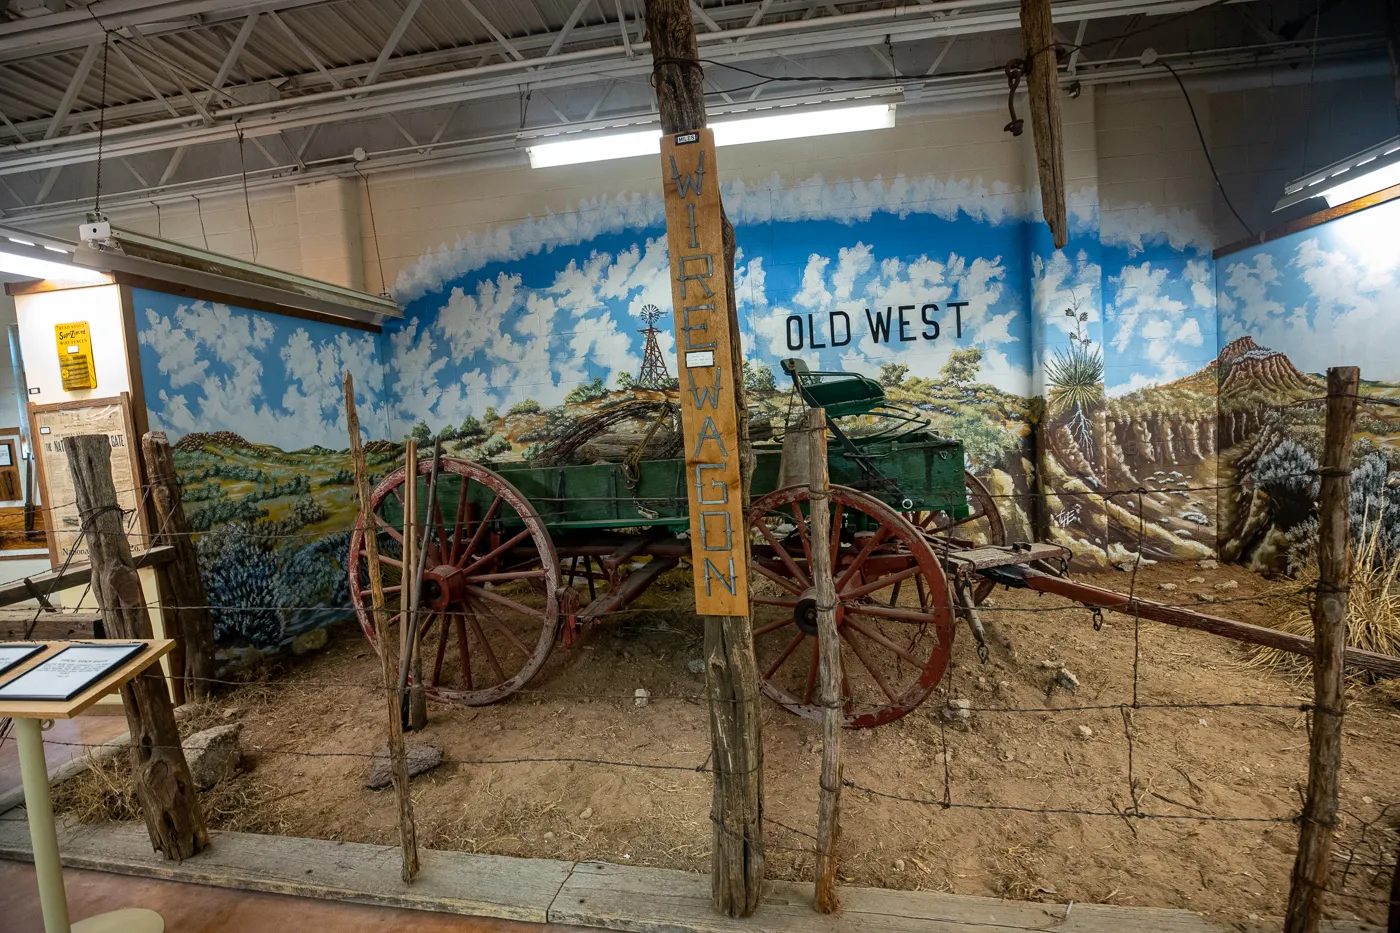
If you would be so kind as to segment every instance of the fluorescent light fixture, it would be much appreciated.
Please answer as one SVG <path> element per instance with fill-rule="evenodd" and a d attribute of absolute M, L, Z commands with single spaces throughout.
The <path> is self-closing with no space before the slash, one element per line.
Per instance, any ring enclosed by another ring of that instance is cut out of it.
<path fill-rule="evenodd" d="M 790 112 L 717 119 L 712 125 L 717 146 L 733 145 L 891 128 L 895 125 L 895 104 L 879 103 L 833 109 L 803 108 Z M 528 145 L 527 150 L 532 168 L 542 168 L 646 155 L 655 155 L 659 152 L 660 130 L 649 129 L 617 134 L 580 134 L 576 137 Z"/>
<path fill-rule="evenodd" d="M 51 280 L 57 282 L 89 284 L 100 284 L 110 282 L 108 276 L 96 270 L 66 263 L 62 263 L 12 252 L 0 250 L 0 272 L 41 280 Z"/>
<path fill-rule="evenodd" d="M 1396 137 L 1285 185 L 1284 195 L 1273 209 L 1277 211 L 1316 197 L 1324 197 L 1329 207 L 1335 207 L 1400 183 L 1400 137 Z"/>
<path fill-rule="evenodd" d="M 6 237 L 11 242 L 25 246 L 32 247 L 37 246 L 34 242 L 14 237 Z"/>

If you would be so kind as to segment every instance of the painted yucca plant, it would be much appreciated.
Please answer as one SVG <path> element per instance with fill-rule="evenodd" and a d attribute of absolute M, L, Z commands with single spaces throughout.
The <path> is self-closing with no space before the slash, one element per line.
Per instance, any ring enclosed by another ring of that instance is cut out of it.
<path fill-rule="evenodd" d="M 1088 312 L 1077 312 L 1078 302 L 1073 307 L 1065 310 L 1065 315 L 1073 319 L 1074 327 L 1068 348 L 1057 348 L 1046 366 L 1046 380 L 1049 386 L 1048 407 L 1050 414 L 1065 417 L 1068 430 L 1090 462 L 1095 460 L 1094 430 L 1090 414 L 1104 402 L 1104 362 L 1100 350 L 1084 332 L 1084 325 L 1088 319 Z"/>

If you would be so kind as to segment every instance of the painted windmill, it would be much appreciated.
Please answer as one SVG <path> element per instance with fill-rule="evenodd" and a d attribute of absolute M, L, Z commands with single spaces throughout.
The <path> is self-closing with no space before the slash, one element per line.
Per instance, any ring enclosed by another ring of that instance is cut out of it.
<path fill-rule="evenodd" d="M 669 381 L 669 374 L 655 336 L 661 332 L 655 327 L 655 323 L 661 316 L 660 308 L 652 304 L 647 304 L 642 309 L 642 316 L 648 326 L 639 332 L 646 336 L 644 355 L 640 372 L 637 381 L 638 387 L 657 389 L 664 389 Z"/>

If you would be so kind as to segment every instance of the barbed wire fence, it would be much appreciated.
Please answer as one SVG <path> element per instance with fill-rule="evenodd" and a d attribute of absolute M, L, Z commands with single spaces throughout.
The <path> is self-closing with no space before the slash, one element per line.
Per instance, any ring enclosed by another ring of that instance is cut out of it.
<path fill-rule="evenodd" d="M 1135 756 L 1141 725 L 1136 715 L 1145 711 L 1226 709 L 1284 712 L 1304 715 L 1311 733 L 1313 702 L 1279 703 L 1240 701 L 1153 701 L 1143 697 L 1142 617 L 1133 612 L 1131 690 L 1117 702 L 1006 706 L 953 704 L 961 691 L 956 664 L 938 689 L 942 705 L 917 709 L 913 714 L 937 719 L 942 795 L 924 796 L 889 787 L 859 773 L 847 774 L 842 785 L 852 792 L 934 811 L 961 810 L 1044 816 L 1081 816 L 1120 821 L 1134 832 L 1139 821 L 1257 825 L 1298 823 L 1300 812 L 1291 808 L 1273 815 L 1205 812 L 1203 808 L 1166 799 L 1143 785 Z M 1101 781 L 1106 796 L 1102 804 L 1079 806 L 1032 806 L 967 797 L 956 779 L 948 732 L 957 725 L 949 710 L 984 716 L 1051 715 L 1090 711 L 1119 714 L 1126 757 L 1125 772 Z M 1397 802 L 1377 804 L 1373 814 L 1343 808 L 1343 816 L 1351 822 L 1333 874 L 1334 893 L 1355 903 L 1394 907 L 1394 895 L 1384 888 L 1395 870 Z M 544 755 L 529 757 L 446 757 L 443 762 L 465 768 L 566 764 L 615 769 L 715 774 L 709 756 L 695 764 Z M 1108 500 L 1135 496 L 1139 522 L 1130 573 L 1128 601 L 1136 600 L 1147 524 L 1143 496 L 1240 489 L 1247 483 L 1073 491 L 1073 497 Z M 399 691 L 378 682 L 293 677 L 211 678 L 206 682 L 222 687 L 321 688 L 351 691 Z M 357 605 L 216 604 L 197 607 L 163 604 L 162 610 L 197 608 L 226 612 L 261 611 L 288 613 L 357 612 Z M 629 704 L 635 695 L 602 691 L 558 691 L 525 687 L 518 691 L 522 696 L 540 699 L 587 699 Z M 1263 595 L 1213 598 L 1211 607 L 1237 603 L 1266 604 L 1315 596 L 1318 586 L 1311 584 Z M 370 760 L 372 753 L 349 751 L 319 752 L 293 747 L 263 747 L 256 754 L 282 758 Z M 249 538 L 269 541 L 330 539 L 355 527 L 271 533 L 258 533 L 255 522 L 246 533 Z M 978 612 L 1035 615 L 1073 611 L 1073 606 L 1027 607 L 985 605 Z M 701 692 L 648 695 L 649 702 L 715 703 L 723 701 Z M 816 842 L 814 833 L 769 816 L 764 821 L 789 835 Z M 814 844 L 787 845 L 766 839 L 766 849 L 814 855 Z M 657 614 L 655 607 L 599 612 L 600 619 Z M 1028 506 L 1039 497 L 1029 492 L 993 495 L 1000 500 L 1019 499 Z M 48 744 L 92 751 L 96 744 L 50 740 Z M 1150 799 L 1175 807 L 1176 813 L 1152 808 Z M 1198 608 L 1200 601 L 1162 604 L 1182 608 Z M 64 557 L 65 568 L 73 559 L 77 540 Z M 127 538 L 140 540 L 144 534 L 132 526 Z M 712 815 L 710 822 L 722 832 L 728 832 Z M 1306 471 L 1297 476 L 1313 478 L 1321 471 Z M 1094 610 L 1095 629 L 1102 615 Z M 142 508 L 150 490 L 142 492 Z"/>

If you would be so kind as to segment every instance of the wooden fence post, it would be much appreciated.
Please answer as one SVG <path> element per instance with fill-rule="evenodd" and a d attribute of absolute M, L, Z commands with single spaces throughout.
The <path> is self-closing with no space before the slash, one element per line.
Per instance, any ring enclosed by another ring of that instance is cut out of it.
<path fill-rule="evenodd" d="M 1388 933 L 1400 933 L 1400 842 L 1396 847 L 1396 864 L 1393 874 L 1390 896 L 1390 900 L 1387 929 Z M 1400 828 L 1397 828 L 1397 837 L 1400 837 Z"/>
<path fill-rule="evenodd" d="M 1347 636 L 1347 607 L 1349 572 L 1349 502 L 1354 423 L 1358 402 L 1359 370 L 1354 367 L 1329 368 L 1326 419 L 1318 510 L 1320 525 L 1318 550 L 1319 574 L 1312 610 L 1315 652 L 1313 662 L 1314 704 L 1307 789 L 1285 923 L 1285 933 L 1315 933 L 1319 928 L 1331 866 L 1338 802 L 1343 713 L 1345 700 L 1344 658 Z"/>
<path fill-rule="evenodd" d="M 711 875 L 713 904 L 717 910 L 733 917 L 749 916 L 760 904 L 765 867 L 763 844 L 763 756 L 760 696 L 750 614 L 744 606 L 744 614 L 702 614 L 714 776 Z M 653 61 L 653 77 L 662 132 L 673 136 L 707 127 L 702 69 L 689 0 L 645 0 L 644 12 Z M 737 439 L 725 431 L 725 449 L 738 452 L 740 502 L 747 511 L 752 458 L 744 397 L 741 336 L 734 295 L 735 233 L 719 203 L 720 249 L 707 251 L 711 264 L 705 294 L 723 295 L 725 309 L 709 317 L 705 339 L 727 343 L 728 369 L 713 384 L 716 394 L 733 392 Z M 736 571 L 747 573 L 748 539 L 742 528 L 734 528 Z M 698 200 L 703 184 L 711 194 L 718 192 L 714 161 L 709 162 L 708 180 L 693 189 Z M 676 312 L 704 314 L 704 304 L 683 310 L 678 300 Z M 673 244 L 671 252 L 674 276 L 678 252 Z M 677 235 L 671 224 L 668 205 L 668 237 Z M 709 223 L 701 225 L 709 242 Z M 682 391 L 686 391 L 686 375 L 681 375 Z"/>
<path fill-rule="evenodd" d="M 836 596 L 830 548 L 824 544 L 831 540 L 831 515 L 828 509 L 829 485 L 825 412 L 822 408 L 807 411 L 808 457 L 810 568 L 815 593 L 818 635 L 823 745 L 819 791 L 815 900 L 818 912 L 831 913 L 838 909 L 836 847 L 839 840 L 839 809 L 842 775 L 840 756 L 843 702 L 840 639 L 837 631 Z"/>
<path fill-rule="evenodd" d="M 140 439 L 153 506 L 153 545 L 169 545 L 175 549 L 175 559 L 157 569 L 163 591 L 173 608 L 161 608 L 174 623 L 173 629 L 182 644 L 183 664 L 174 674 L 183 677 L 185 697 L 196 701 L 210 695 L 215 669 L 215 642 L 209 602 L 200 574 L 197 551 L 182 503 L 182 490 L 174 469 L 173 450 L 164 432 L 148 432 Z"/>
<path fill-rule="evenodd" d="M 183 751 L 166 680 L 156 664 L 120 689 L 131 737 L 130 751 L 136 791 L 153 847 L 171 861 L 189 858 L 208 847 L 209 840 L 197 795 Z M 104 435 L 81 435 L 63 440 L 91 562 L 91 586 L 101 609 L 107 635 L 112 638 L 149 639 L 154 635 L 137 571 L 133 564 L 112 478 L 110 440 Z"/>
<path fill-rule="evenodd" d="M 373 612 L 389 719 L 389 748 L 392 778 L 398 803 L 402 866 L 401 875 L 405 883 L 411 882 L 419 869 L 416 838 L 403 736 L 401 696 L 390 658 L 388 638 L 388 623 L 375 523 L 365 455 L 355 403 L 352 375 L 347 371 L 343 377 L 343 388 L 353 467 L 361 514 L 365 529 L 365 546 Z"/>
<path fill-rule="evenodd" d="M 404 730 L 411 730 L 409 681 L 412 670 L 414 639 L 413 635 L 417 625 L 414 599 L 420 580 L 418 572 L 417 489 L 418 442 L 410 436 L 405 442 L 405 481 L 403 489 L 403 508 L 404 512 L 400 598 L 399 666 L 397 676 L 401 707 L 401 719 Z"/>

